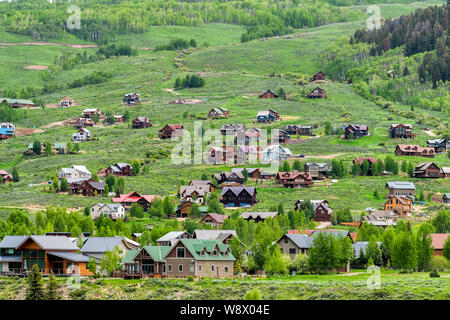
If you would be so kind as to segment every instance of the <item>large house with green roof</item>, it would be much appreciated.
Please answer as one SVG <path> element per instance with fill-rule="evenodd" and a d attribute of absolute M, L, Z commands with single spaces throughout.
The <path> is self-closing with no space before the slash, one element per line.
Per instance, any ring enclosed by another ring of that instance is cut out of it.
<path fill-rule="evenodd" d="M 189 276 L 198 277 L 233 277 L 233 269 L 235 258 L 232 254 L 228 245 L 223 243 L 219 240 L 187 239 L 179 239 L 171 246 L 146 246 L 141 249 L 133 250 L 128 251 L 123 260 L 124 266 L 124 277 L 156 277 L 179 278 L 185 278 Z"/>
<path fill-rule="evenodd" d="M 30 100 L 24 99 L 20 99 L 2 98 L 0 96 L 0 103 L 4 103 L 5 102 L 11 105 L 11 107 L 16 108 L 31 108 L 35 107 L 35 104 Z"/>

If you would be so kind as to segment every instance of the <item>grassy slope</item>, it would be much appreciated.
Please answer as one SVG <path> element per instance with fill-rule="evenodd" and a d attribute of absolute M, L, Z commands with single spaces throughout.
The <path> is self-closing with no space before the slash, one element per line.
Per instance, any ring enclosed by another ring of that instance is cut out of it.
<path fill-rule="evenodd" d="M 143 101 L 140 106 L 129 108 L 132 116 L 147 115 L 156 126 L 143 130 L 131 130 L 128 124 L 108 127 L 95 127 L 90 132 L 100 140 L 82 143 L 82 154 L 45 157 L 23 157 L 22 153 L 28 144 L 37 139 L 41 141 L 68 141 L 75 130 L 71 127 L 54 127 L 41 133 L 0 142 L 0 169 L 8 169 L 17 166 L 22 181 L 14 186 L 0 186 L 1 205 L 41 204 L 65 205 L 71 207 L 85 206 L 105 199 L 62 196 L 41 192 L 42 187 L 29 187 L 28 184 L 45 181 L 62 167 L 83 163 L 93 172 L 117 162 L 131 162 L 134 158 L 145 159 L 146 151 L 161 148 L 171 150 L 174 144 L 156 139 L 159 129 L 167 123 L 183 123 L 186 129 L 193 133 L 193 121 L 183 119 L 182 115 L 186 110 L 203 116 L 211 107 L 224 106 L 232 112 L 229 120 L 204 121 L 203 126 L 219 128 L 223 123 L 246 123 L 250 128 L 257 111 L 272 108 L 281 112 L 284 121 L 269 127 L 279 128 L 291 123 L 319 125 L 315 133 L 321 136 L 324 121 L 328 120 L 334 123 L 368 123 L 372 136 L 353 142 L 341 141 L 334 137 L 318 137 L 289 147 L 294 154 L 303 153 L 310 157 L 342 153 L 338 158 L 346 161 L 348 169 L 354 156 L 369 155 L 382 158 L 392 154 L 396 141 L 388 140 L 386 131 L 391 122 L 411 122 L 387 112 L 355 94 L 350 86 L 333 83 L 323 85 L 329 94 L 326 100 L 303 100 L 297 101 L 259 100 L 255 95 L 262 89 L 284 87 L 288 92 L 297 93 L 301 88 L 282 78 L 269 78 L 268 73 L 293 71 L 311 74 L 319 68 L 315 59 L 322 49 L 340 35 L 350 34 L 364 22 L 317 27 L 298 31 L 301 36 L 292 40 L 276 39 L 231 45 L 238 40 L 242 27 L 215 24 L 198 28 L 176 27 L 154 27 L 148 32 L 131 38 L 119 36 L 119 40 L 138 46 L 150 46 L 181 36 L 190 37 L 205 36 L 201 39 L 218 46 L 199 50 L 187 57 L 184 72 L 173 65 L 176 52 L 153 52 L 140 49 L 138 57 L 119 57 L 95 63 L 79 66 L 75 69 L 59 73 L 54 82 L 67 82 L 98 70 L 109 70 L 115 77 L 106 83 L 68 90 L 41 97 L 48 103 L 57 103 L 62 96 L 68 95 L 74 98 L 78 106 L 63 110 L 45 109 L 22 111 L 23 116 L 16 124 L 20 127 L 32 128 L 78 116 L 85 107 L 99 107 L 102 111 L 120 115 L 126 110 L 121 101 L 124 92 L 139 91 Z M 406 177 L 352 178 L 348 177 L 329 188 L 319 185 L 307 190 L 285 190 L 271 183 L 257 186 L 259 202 L 255 209 L 268 209 L 272 204 L 280 202 L 290 209 L 297 198 L 328 198 L 332 208 L 348 207 L 362 211 L 366 206 L 377 207 L 384 201 L 373 198 L 372 193 L 375 188 L 382 190 L 386 180 L 408 179 Z M 228 169 L 224 166 L 207 166 L 173 165 L 166 159 L 148 164 L 149 174 L 125 178 L 127 191 L 135 190 L 149 194 L 174 194 L 177 185 L 199 177 L 204 172 L 209 174 Z M 22 70 L 24 64 L 50 64 L 56 55 L 67 50 L 80 50 L 64 47 L 19 47 L 0 48 L 1 61 L 11 61 L 12 65 L 0 64 L 0 73 L 9 75 L 7 86 L 20 86 L 31 83 L 43 85 L 38 71 Z M 162 89 L 172 87 L 175 77 L 184 76 L 187 71 L 197 72 L 210 69 L 203 74 L 207 84 L 202 88 L 181 90 L 177 96 Z M 449 182 L 441 179 L 434 181 L 419 181 L 418 185 L 432 192 L 448 192 Z M 174 98 L 207 97 L 208 101 L 205 105 L 186 106 L 168 104 Z M 423 145 L 429 137 L 423 133 L 420 126 L 415 125 L 416 143 Z M 398 5 L 396 15 L 414 10 L 414 5 Z M 441 165 L 450 166 L 450 160 L 439 154 L 434 161 Z M 419 164 L 424 158 L 402 158 Z M 352 116 L 343 118 L 343 112 L 349 112 Z M 16 41 L 22 41 L 24 37 L 18 36 Z M 15 38 L 8 34 L 9 42 Z M 382 12 L 389 6 L 382 5 Z M 352 194 L 347 190 L 359 190 Z"/>

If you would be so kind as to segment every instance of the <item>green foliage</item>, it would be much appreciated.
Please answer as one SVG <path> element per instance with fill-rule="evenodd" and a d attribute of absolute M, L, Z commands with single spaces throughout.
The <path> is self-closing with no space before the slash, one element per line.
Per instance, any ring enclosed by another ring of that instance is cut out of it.
<path fill-rule="evenodd" d="M 308 255 L 304 254 L 297 254 L 292 261 L 292 266 L 291 264 L 293 271 L 294 271 L 299 274 L 304 274 L 308 272 L 309 270 L 309 260 Z"/>
<path fill-rule="evenodd" d="M 91 257 L 90 256 L 89 261 L 87 265 L 87 269 L 95 275 L 97 274 L 97 266 L 96 259 L 93 257 Z"/>
<path fill-rule="evenodd" d="M 15 166 L 12 171 L 12 175 L 13 179 L 12 177 L 13 182 L 18 182 L 20 181 L 20 177 L 18 171 L 18 170 Z"/>
<path fill-rule="evenodd" d="M 122 270 L 120 269 L 122 268 L 121 255 L 120 257 L 121 252 L 118 246 L 111 251 L 106 251 L 101 261 L 100 265 L 100 269 L 108 275 L 111 276 L 114 271 Z"/>
<path fill-rule="evenodd" d="M 34 264 L 31 269 L 26 279 L 27 284 L 26 293 L 26 300 L 43 300 L 45 296 L 44 295 L 43 281 L 41 273 L 37 264 Z"/>
<path fill-rule="evenodd" d="M 176 80 L 174 85 L 176 89 L 189 88 L 194 88 L 203 87 L 205 84 L 205 80 L 200 77 L 199 76 L 194 74 L 195 75 L 186 75 L 186 77 L 182 79 L 178 78 Z"/>
<path fill-rule="evenodd" d="M 246 294 L 244 296 L 244 300 L 262 300 L 262 296 L 260 292 L 257 288 L 255 288 L 246 292 Z"/>
<path fill-rule="evenodd" d="M 450 211 L 448 210 L 440 210 L 437 215 L 433 218 L 432 223 L 435 229 L 436 234 L 437 233 L 449 233 L 450 231 Z"/>
<path fill-rule="evenodd" d="M 397 234 L 392 243 L 391 250 L 391 256 L 392 266 L 402 272 L 408 272 L 415 269 L 418 264 L 418 260 L 417 249 L 416 244 L 414 240 L 414 236 L 408 231 L 402 231 Z"/>
<path fill-rule="evenodd" d="M 45 299 L 48 300 L 59 300 L 58 290 L 59 286 L 57 281 L 52 272 L 49 277 L 45 292 Z"/>
<path fill-rule="evenodd" d="M 309 265 L 311 270 L 318 273 L 327 273 L 338 268 L 346 266 L 352 256 L 352 247 L 349 239 L 340 237 L 336 238 L 330 233 L 319 232 L 313 241 L 309 253 Z"/>

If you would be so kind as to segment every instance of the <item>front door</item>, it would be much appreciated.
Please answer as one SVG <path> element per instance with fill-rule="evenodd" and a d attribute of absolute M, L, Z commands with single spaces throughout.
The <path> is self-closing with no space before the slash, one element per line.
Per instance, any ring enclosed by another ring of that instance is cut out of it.
<path fill-rule="evenodd" d="M 142 273 L 145 274 L 153 274 L 154 272 L 154 265 L 153 263 L 151 264 L 142 264 Z"/>

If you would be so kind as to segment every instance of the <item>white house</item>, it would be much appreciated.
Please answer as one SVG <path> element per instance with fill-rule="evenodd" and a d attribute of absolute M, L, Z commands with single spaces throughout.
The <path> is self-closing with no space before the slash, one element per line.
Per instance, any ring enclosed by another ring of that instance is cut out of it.
<path fill-rule="evenodd" d="M 274 161 L 286 160 L 292 157 L 292 152 L 287 148 L 283 147 L 280 145 L 270 145 L 263 150 L 263 152 L 262 161 L 266 163 Z"/>
<path fill-rule="evenodd" d="M 58 180 L 60 180 L 64 178 L 66 178 L 69 183 L 73 182 L 74 181 L 87 180 L 93 177 L 92 176 L 91 172 L 84 166 L 78 165 L 73 165 L 72 168 L 62 168 L 60 172 L 59 172 L 57 176 Z"/>
<path fill-rule="evenodd" d="M 113 220 L 122 219 L 125 217 L 125 208 L 120 204 L 110 204 L 98 203 L 94 205 L 93 205 L 90 210 L 90 215 L 93 220 L 99 219 L 98 218 L 102 215 L 104 215 Z"/>
<path fill-rule="evenodd" d="M 72 135 L 72 141 L 75 142 L 86 141 L 90 139 L 91 135 L 89 130 L 85 128 L 81 128 L 80 130 Z"/>

